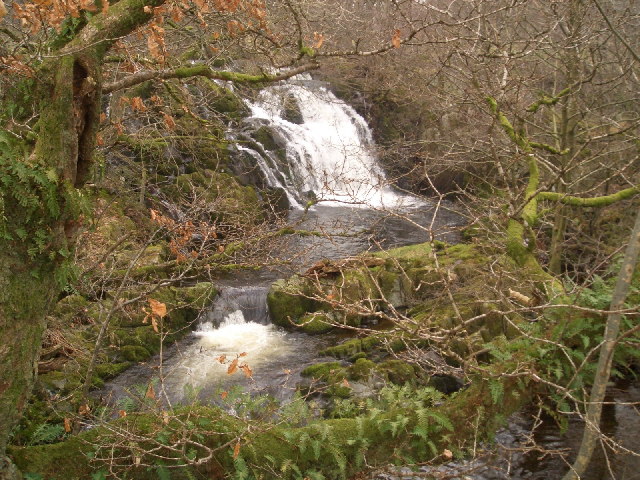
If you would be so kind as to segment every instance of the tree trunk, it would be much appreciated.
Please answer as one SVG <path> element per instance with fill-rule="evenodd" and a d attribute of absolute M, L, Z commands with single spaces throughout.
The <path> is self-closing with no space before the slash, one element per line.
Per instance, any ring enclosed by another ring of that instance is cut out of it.
<path fill-rule="evenodd" d="M 49 308 L 64 284 L 59 266 L 71 255 L 78 228 L 78 205 L 73 204 L 77 187 L 81 187 L 91 166 L 99 122 L 102 81 L 101 65 L 106 52 L 117 39 L 130 33 L 151 19 L 152 15 L 145 6 L 160 6 L 165 0 L 121 0 L 110 7 L 107 12 L 95 15 L 73 40 L 42 64 L 36 75 L 37 86 L 34 92 L 39 116 L 35 130 L 38 135 L 35 147 L 28 159 L 23 159 L 21 153 L 12 158 L 10 153 L 0 151 L 0 173 L 15 177 L 19 189 L 1 192 L 5 215 L 0 215 L 0 344 L 0 480 L 21 478 L 5 455 L 10 432 L 18 422 L 32 390 L 37 362 Z M 15 174 L 16 168 L 32 176 L 33 180 L 24 181 L 24 175 Z M 25 196 L 32 200 L 25 203 Z"/>
<path fill-rule="evenodd" d="M 604 338 L 600 351 L 598 365 L 594 382 L 590 395 L 585 422 L 583 437 L 578 455 L 571 469 L 565 476 L 563 480 L 577 480 L 586 472 L 600 432 L 599 428 L 603 401 L 605 397 L 606 389 L 610 376 L 615 345 L 619 330 L 621 315 L 618 311 L 622 309 L 630 288 L 633 275 L 640 251 L 640 208 L 637 213 L 635 225 L 625 255 L 612 297 L 610 308 L 611 313 L 608 315 Z"/>
<path fill-rule="evenodd" d="M 55 290 L 53 279 L 45 274 L 36 279 L 33 274 L 36 270 L 19 255 L 3 247 L 0 257 L 0 329 L 2 333 L 2 343 L 0 347 L 0 479 L 5 480 L 19 478 L 4 454 L 9 436 L 18 421 L 32 390 L 42 338 L 45 327 L 45 316 L 53 298 Z"/>

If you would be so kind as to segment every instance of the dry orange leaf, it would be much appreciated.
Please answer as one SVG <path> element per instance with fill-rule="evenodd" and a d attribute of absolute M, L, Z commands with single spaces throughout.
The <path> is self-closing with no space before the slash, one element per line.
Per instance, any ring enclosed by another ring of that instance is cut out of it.
<path fill-rule="evenodd" d="M 314 32 L 314 48 L 319 50 L 322 46 L 324 42 L 324 35 L 320 33 L 316 32 Z"/>
<path fill-rule="evenodd" d="M 240 449 L 241 445 L 239 441 L 235 445 L 233 453 L 233 457 L 235 460 L 238 456 L 240 452 Z"/>
<path fill-rule="evenodd" d="M 135 97 L 131 99 L 131 105 L 133 110 L 143 112 L 147 110 L 146 106 L 145 106 L 141 97 Z"/>
<path fill-rule="evenodd" d="M 243 372 L 246 378 L 252 378 L 252 369 L 247 364 L 243 364 L 243 365 L 239 367 Z"/>
<path fill-rule="evenodd" d="M 64 420 L 64 429 L 66 433 L 67 433 L 71 432 L 72 428 L 71 427 L 71 420 L 67 417 L 65 417 Z"/>
<path fill-rule="evenodd" d="M 161 302 L 150 298 L 148 301 L 150 305 L 153 316 L 154 315 L 160 318 L 163 318 L 167 313 L 167 309 L 166 304 L 165 304 Z"/>
<path fill-rule="evenodd" d="M 118 413 L 119 417 L 122 418 L 127 416 L 127 412 L 124 410 L 119 410 Z"/>
<path fill-rule="evenodd" d="M 228 392 L 227 391 L 223 391 L 220 395 L 223 401 L 224 400 L 227 398 L 228 394 Z"/>
<path fill-rule="evenodd" d="M 247 356 L 247 352 L 243 352 L 239 354 L 238 357 L 243 357 Z"/>
<path fill-rule="evenodd" d="M 401 45 L 401 36 L 400 38 L 401 33 L 399 29 L 395 29 L 391 42 L 394 48 L 399 48 Z"/>
<path fill-rule="evenodd" d="M 222 355 L 218 357 L 218 360 L 220 364 L 224 363 L 226 359 L 226 355 Z"/>
<path fill-rule="evenodd" d="M 85 415 L 89 414 L 91 410 L 88 404 L 84 404 L 79 407 L 78 412 L 81 415 Z"/>
<path fill-rule="evenodd" d="M 238 367 L 238 360 L 236 357 L 231 363 L 228 368 L 227 373 L 230 375 L 236 372 Z"/>
<path fill-rule="evenodd" d="M 166 127 L 170 130 L 174 130 L 176 127 L 176 123 L 174 119 L 169 115 L 165 113 L 163 113 L 163 119 Z"/>
<path fill-rule="evenodd" d="M 163 424 L 167 425 L 169 422 L 169 413 L 167 411 L 163 411 L 162 413 L 163 419 Z"/>
<path fill-rule="evenodd" d="M 155 399 L 156 397 L 154 389 L 152 384 L 149 384 L 149 385 L 145 394 L 145 397 L 151 399 Z"/>

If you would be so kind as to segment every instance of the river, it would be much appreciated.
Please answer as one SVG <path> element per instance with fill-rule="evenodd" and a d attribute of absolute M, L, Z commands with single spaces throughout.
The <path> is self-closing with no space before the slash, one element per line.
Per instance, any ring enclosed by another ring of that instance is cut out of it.
<path fill-rule="evenodd" d="M 200 316 L 196 330 L 184 340 L 167 348 L 163 355 L 130 369 L 107 384 L 99 394 L 113 402 L 126 397 L 136 383 L 145 385 L 153 378 L 160 379 L 155 389 L 164 402 L 173 405 L 197 399 L 206 403 L 217 403 L 221 393 L 236 385 L 251 393 L 266 393 L 283 402 L 292 396 L 304 367 L 322 360 L 317 351 L 341 340 L 345 335 L 338 333 L 316 336 L 283 330 L 270 323 L 265 297 L 271 282 L 306 268 L 321 259 L 346 257 L 366 251 L 424 242 L 433 237 L 451 242 L 458 241 L 458 229 L 464 222 L 451 203 L 436 204 L 393 190 L 376 161 L 371 133 L 365 121 L 350 107 L 339 100 L 328 90 L 306 78 L 266 89 L 248 104 L 252 114 L 243 127 L 252 131 L 268 126 L 273 145 L 263 145 L 256 135 L 237 150 L 255 159 L 265 185 L 285 192 L 291 208 L 287 221 L 297 229 L 323 233 L 319 236 L 292 236 L 282 246 L 276 267 L 236 274 L 219 280 L 220 294 L 214 304 Z M 578 420 L 571 420 L 567 435 L 562 435 L 551 419 L 545 418 L 533 432 L 530 417 L 521 413 L 510 419 L 508 426 L 496 435 L 497 446 L 486 453 L 478 446 L 479 459 L 467 462 L 455 462 L 415 474 L 407 470 L 375 474 L 370 478 L 385 479 L 432 478 L 469 478 L 480 480 L 512 478 L 535 479 L 560 478 L 567 465 L 560 453 L 570 453 L 579 443 L 581 425 Z M 640 400 L 640 386 L 636 383 L 619 384 L 610 390 L 610 399 L 616 403 L 605 408 L 603 428 L 627 448 L 638 450 L 637 433 L 640 429 L 635 403 Z M 634 455 L 603 456 L 602 452 L 586 479 L 612 478 L 627 479 L 640 478 L 640 463 Z M 218 361 L 221 356 L 233 357 L 241 353 L 253 372 L 252 378 L 227 374 L 227 366 Z M 531 450 L 532 440 L 540 449 Z M 315 205 L 304 210 L 310 200 Z"/>

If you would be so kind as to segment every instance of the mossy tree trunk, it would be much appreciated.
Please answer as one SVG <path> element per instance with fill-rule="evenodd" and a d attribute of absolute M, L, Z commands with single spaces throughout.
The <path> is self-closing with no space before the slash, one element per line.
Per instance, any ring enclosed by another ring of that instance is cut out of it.
<path fill-rule="evenodd" d="M 19 478 L 4 454 L 11 430 L 17 423 L 31 391 L 48 309 L 61 290 L 60 267 L 73 248 L 78 222 L 70 201 L 70 193 L 81 187 L 91 166 L 99 121 L 101 90 L 101 64 L 105 53 L 116 39 L 131 32 L 151 18 L 143 7 L 160 5 L 165 0 L 122 0 L 103 13 L 96 15 L 74 39 L 41 65 L 37 72 L 35 89 L 39 119 L 36 126 L 37 138 L 34 149 L 26 159 L 16 154 L 15 158 L 4 159 L 0 166 L 3 175 L 10 176 L 16 165 L 44 174 L 33 185 L 33 195 L 37 200 L 42 183 L 50 182 L 47 206 L 26 205 L 21 200 L 25 194 L 24 189 L 17 193 L 3 192 L 5 215 L 3 230 L 10 234 L 0 237 L 0 442 L 0 480 Z M 46 236 L 35 250 L 31 237 L 35 223 L 39 233 Z"/>

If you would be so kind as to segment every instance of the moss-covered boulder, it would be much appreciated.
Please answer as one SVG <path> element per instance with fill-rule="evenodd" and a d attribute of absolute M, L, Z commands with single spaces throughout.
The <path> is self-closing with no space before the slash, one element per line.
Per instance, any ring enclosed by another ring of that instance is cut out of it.
<path fill-rule="evenodd" d="M 310 285 L 301 276 L 294 276 L 287 280 L 279 280 L 273 283 L 268 294 L 267 299 L 268 306 L 272 321 L 277 325 L 289 328 L 298 323 L 300 319 L 308 313 L 314 312 L 319 308 L 320 304 L 317 300 L 311 297 L 313 291 Z"/>
<path fill-rule="evenodd" d="M 256 221 L 262 217 L 261 202 L 255 190 L 249 186 L 241 186 L 233 176 L 207 169 L 194 173 L 181 175 L 177 177 L 174 191 L 177 199 L 184 199 L 189 202 L 196 201 L 198 206 L 208 212 L 212 219 L 231 221 L 241 223 Z"/>

